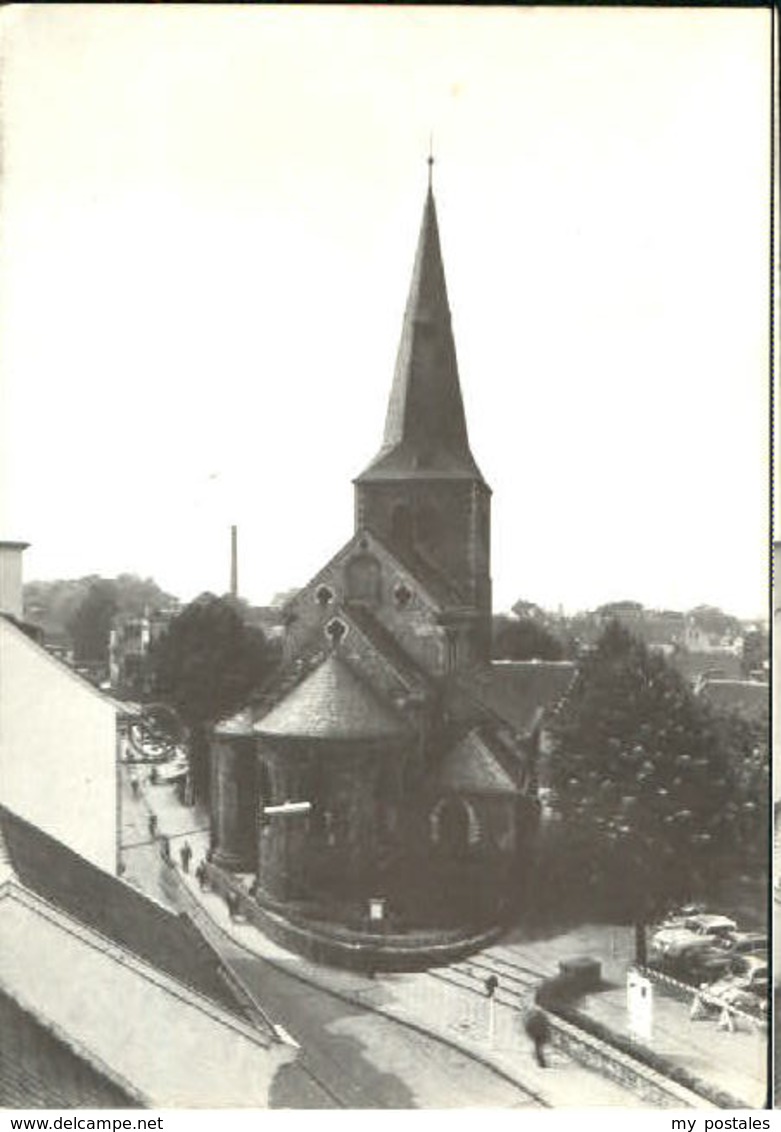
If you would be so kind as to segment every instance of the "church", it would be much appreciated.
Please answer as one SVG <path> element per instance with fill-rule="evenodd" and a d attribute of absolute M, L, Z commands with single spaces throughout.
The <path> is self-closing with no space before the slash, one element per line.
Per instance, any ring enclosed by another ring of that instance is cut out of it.
<path fill-rule="evenodd" d="M 498 922 L 524 899 L 539 820 L 536 771 L 540 732 L 546 715 L 563 697 L 574 675 L 569 663 L 491 661 L 491 492 L 470 449 L 429 166 L 428 185 L 380 451 L 354 481 L 355 527 L 352 537 L 286 605 L 283 661 L 273 677 L 240 712 L 216 725 L 211 750 L 211 865 L 252 879 L 252 895 L 265 909 L 358 928 L 367 926 L 369 908 L 385 929 L 474 927 Z"/>

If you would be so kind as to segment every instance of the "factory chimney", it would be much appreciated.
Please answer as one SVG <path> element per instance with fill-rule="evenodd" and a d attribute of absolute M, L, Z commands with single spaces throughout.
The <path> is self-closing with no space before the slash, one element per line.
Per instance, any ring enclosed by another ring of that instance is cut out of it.
<path fill-rule="evenodd" d="M 237 525 L 231 525 L 231 557 L 230 580 L 230 593 L 232 598 L 236 599 L 238 596 L 238 572 L 237 549 Z"/>

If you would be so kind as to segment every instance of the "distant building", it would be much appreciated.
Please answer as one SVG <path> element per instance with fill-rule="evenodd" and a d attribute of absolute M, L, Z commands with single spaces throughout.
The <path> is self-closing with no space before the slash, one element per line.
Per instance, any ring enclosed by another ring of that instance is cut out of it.
<path fill-rule="evenodd" d="M 4 588 L 0 592 L 0 802 L 105 870 L 115 872 L 118 866 L 118 796 L 117 759 L 120 706 L 47 651 L 14 612 L 21 608 L 21 555 L 26 544 L 4 544 L 0 556 L 6 561 L 0 579 Z M 9 567 L 9 557 L 16 555 L 16 564 Z"/>
<path fill-rule="evenodd" d="M 153 689 L 153 673 L 150 660 L 150 653 L 154 645 L 167 630 L 171 620 L 180 612 L 177 607 L 159 611 L 152 611 L 142 615 L 120 614 L 114 617 L 109 640 L 109 677 L 111 686 L 118 694 L 142 698 L 150 695 Z"/>
<path fill-rule="evenodd" d="M 534 755 L 545 711 L 561 699 L 573 677 L 572 665 L 491 665 L 490 490 L 470 450 L 450 318 L 434 197 L 428 188 L 381 450 L 355 483 L 355 534 L 287 604 L 281 668 L 243 710 L 217 727 L 212 754 L 212 857 L 222 868 L 255 874 L 257 899 L 276 908 L 307 906 L 312 914 L 353 923 L 370 897 L 382 895 L 397 923 L 492 918 L 529 862 L 538 819 Z M 273 809 L 287 801 L 309 802 L 310 812 L 276 816 Z"/>
<path fill-rule="evenodd" d="M 278 1068 L 292 1058 L 291 1048 L 281 1045 L 221 961 L 187 917 L 171 913 L 96 867 L 0 805 L 0 1105 L 13 1108 L 268 1107 L 269 1087 Z"/>

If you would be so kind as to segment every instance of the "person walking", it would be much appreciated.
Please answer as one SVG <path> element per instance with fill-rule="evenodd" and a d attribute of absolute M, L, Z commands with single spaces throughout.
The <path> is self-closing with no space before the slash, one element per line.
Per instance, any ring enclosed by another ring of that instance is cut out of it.
<path fill-rule="evenodd" d="M 180 850 L 180 859 L 183 870 L 185 874 L 189 873 L 189 866 L 192 855 L 192 850 L 188 841 L 185 841 Z"/>
<path fill-rule="evenodd" d="M 157 817 L 154 813 L 150 813 L 148 819 L 148 827 L 150 836 L 154 839 L 157 835 L 158 829 L 158 821 Z"/>
<path fill-rule="evenodd" d="M 550 1040 L 550 1024 L 546 1014 L 535 1005 L 528 1010 L 524 1019 L 524 1030 L 533 1043 L 536 1061 L 540 1067 L 547 1067 L 545 1056 L 545 1047 Z"/>

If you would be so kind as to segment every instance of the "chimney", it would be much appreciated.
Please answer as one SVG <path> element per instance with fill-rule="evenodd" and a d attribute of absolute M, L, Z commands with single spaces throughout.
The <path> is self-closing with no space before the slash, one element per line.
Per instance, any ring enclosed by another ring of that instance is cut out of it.
<path fill-rule="evenodd" d="M 237 550 L 237 525 L 231 525 L 231 558 L 230 581 L 230 593 L 232 598 L 236 599 L 238 596 L 238 573 Z"/>
<path fill-rule="evenodd" d="M 0 540 L 0 613 L 9 614 L 20 621 L 24 619 L 22 577 L 22 553 L 30 544 L 24 542 Z"/>

